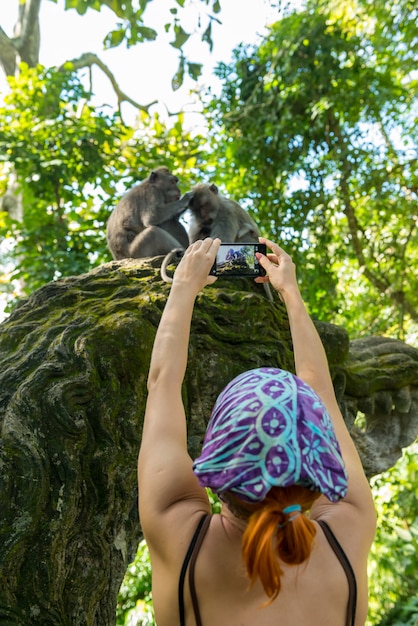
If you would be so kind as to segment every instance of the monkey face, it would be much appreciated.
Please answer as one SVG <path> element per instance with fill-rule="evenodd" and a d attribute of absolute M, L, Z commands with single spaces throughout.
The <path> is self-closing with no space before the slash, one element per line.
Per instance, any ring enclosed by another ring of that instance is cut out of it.
<path fill-rule="evenodd" d="M 178 178 L 170 173 L 167 178 L 166 189 L 166 197 L 168 202 L 176 201 L 181 198 L 181 194 L 180 190 L 178 186 Z"/>
<path fill-rule="evenodd" d="M 198 218 L 200 222 L 206 225 L 212 224 L 218 212 L 220 203 L 217 186 L 213 184 L 199 183 L 193 189 L 193 197 L 189 204 L 189 207 L 194 215 Z"/>
<path fill-rule="evenodd" d="M 150 179 L 154 186 L 160 190 L 167 204 L 179 200 L 182 195 L 178 186 L 178 178 L 174 175 L 166 168 L 162 167 L 163 168 L 158 168 L 152 172 Z"/>
<path fill-rule="evenodd" d="M 180 191 L 177 185 L 176 185 L 172 188 L 166 189 L 165 193 L 165 197 L 166 203 L 168 203 L 176 201 L 180 199 L 181 195 Z"/>

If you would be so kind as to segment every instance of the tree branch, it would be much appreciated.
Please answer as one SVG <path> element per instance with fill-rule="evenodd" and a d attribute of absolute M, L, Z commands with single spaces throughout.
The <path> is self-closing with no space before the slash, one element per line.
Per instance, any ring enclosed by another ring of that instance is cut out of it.
<path fill-rule="evenodd" d="M 15 36 L 12 40 L 14 47 L 19 54 L 21 60 L 27 63 L 31 67 L 35 67 L 39 61 L 40 37 L 39 15 L 40 7 L 42 0 L 26 0 L 25 3 L 19 3 L 19 16 L 15 26 Z"/>
<path fill-rule="evenodd" d="M 0 64 L 5 72 L 6 76 L 12 76 L 15 74 L 16 64 L 16 50 L 11 39 L 7 35 L 4 30 L 0 26 Z"/>
<path fill-rule="evenodd" d="M 21 61 L 25 61 L 30 67 L 35 67 L 39 61 L 40 36 L 39 17 L 40 7 L 42 0 L 27 0 L 19 4 L 18 17 L 14 29 L 14 37 L 10 38 L 0 26 L 0 63 L 6 75 L 6 76 L 15 76 L 17 64 Z"/>
<path fill-rule="evenodd" d="M 149 107 L 156 103 L 157 99 L 143 106 L 131 98 L 121 90 L 113 74 L 105 63 L 94 53 L 83 53 L 80 57 L 68 61 L 58 69 L 62 71 L 69 62 L 75 71 L 85 67 L 91 69 L 93 65 L 97 65 L 104 73 L 108 78 L 117 97 L 118 107 L 119 113 L 121 113 L 121 105 L 123 102 L 127 102 L 139 110 L 148 112 Z"/>
<path fill-rule="evenodd" d="M 350 196 L 348 182 L 342 169 L 343 174 L 340 183 L 340 187 L 342 194 L 344 212 L 347 218 L 353 249 L 360 267 L 363 271 L 364 274 L 377 289 L 382 293 L 386 292 L 390 289 L 390 284 L 387 280 L 371 270 L 366 260 L 361 242 L 358 235 L 360 229 L 354 209 L 350 200 Z"/>

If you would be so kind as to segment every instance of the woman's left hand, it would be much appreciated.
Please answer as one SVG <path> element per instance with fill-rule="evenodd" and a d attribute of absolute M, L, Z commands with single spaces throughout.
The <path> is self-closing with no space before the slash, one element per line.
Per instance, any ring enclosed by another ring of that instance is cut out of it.
<path fill-rule="evenodd" d="M 196 241 L 187 248 L 174 274 L 173 281 L 173 287 L 182 285 L 187 286 L 196 292 L 196 294 L 208 284 L 212 284 L 217 280 L 215 276 L 210 276 L 209 273 L 215 261 L 216 255 L 221 243 L 219 238 L 213 239 L 207 238 L 205 239 Z"/>

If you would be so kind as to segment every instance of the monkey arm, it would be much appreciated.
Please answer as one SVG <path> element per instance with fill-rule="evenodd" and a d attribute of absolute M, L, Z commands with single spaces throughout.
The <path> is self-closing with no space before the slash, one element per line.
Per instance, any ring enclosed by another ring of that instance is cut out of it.
<path fill-rule="evenodd" d="M 178 200 L 163 205 L 160 198 L 158 204 L 156 200 L 147 204 L 147 208 L 142 211 L 142 222 L 145 227 L 161 225 L 173 218 L 174 216 L 178 216 L 186 211 L 191 198 L 192 192 L 187 192 Z"/>

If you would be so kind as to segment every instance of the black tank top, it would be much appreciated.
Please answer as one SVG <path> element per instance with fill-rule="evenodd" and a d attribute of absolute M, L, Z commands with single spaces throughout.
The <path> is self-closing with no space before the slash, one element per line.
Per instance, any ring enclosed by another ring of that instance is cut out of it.
<path fill-rule="evenodd" d="M 210 523 L 211 515 L 205 514 L 200 520 L 189 546 L 183 563 L 180 575 L 178 591 L 180 626 L 185 626 L 184 593 L 184 582 L 187 569 L 190 563 L 189 572 L 189 585 L 195 617 L 196 626 L 203 626 L 201 620 L 194 580 L 194 573 L 195 563 L 202 543 Z M 339 560 L 343 568 L 346 575 L 349 587 L 349 593 L 346 622 L 346 626 L 354 626 L 357 600 L 357 586 L 354 572 L 346 554 L 328 525 L 325 521 L 319 519 L 318 523 L 322 529 L 327 540 L 330 546 Z"/>

